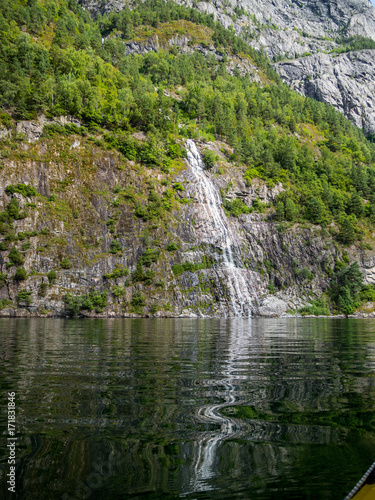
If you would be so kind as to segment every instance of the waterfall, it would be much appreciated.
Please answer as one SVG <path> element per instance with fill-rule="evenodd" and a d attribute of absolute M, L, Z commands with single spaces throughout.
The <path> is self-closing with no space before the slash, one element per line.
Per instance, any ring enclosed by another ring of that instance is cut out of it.
<path fill-rule="evenodd" d="M 248 291 L 251 286 L 248 273 L 243 264 L 240 250 L 237 240 L 237 236 L 232 230 L 223 209 L 221 197 L 217 189 L 204 170 L 204 164 L 193 140 L 186 141 L 187 156 L 196 189 L 196 196 L 201 210 L 200 219 L 200 229 L 206 243 L 214 244 L 222 253 L 216 252 L 215 258 L 216 262 L 215 269 L 224 272 L 229 292 L 232 309 L 235 316 L 251 316 L 252 303 L 255 299 L 255 294 Z"/>

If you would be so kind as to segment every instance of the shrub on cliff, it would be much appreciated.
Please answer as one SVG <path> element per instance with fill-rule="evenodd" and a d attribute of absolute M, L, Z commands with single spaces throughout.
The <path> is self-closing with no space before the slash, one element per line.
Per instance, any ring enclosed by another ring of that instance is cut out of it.
<path fill-rule="evenodd" d="M 212 266 L 211 265 L 205 258 L 202 263 L 196 263 L 186 262 L 182 264 L 174 264 L 172 267 L 172 271 L 175 275 L 179 276 L 185 272 L 190 272 L 192 273 L 198 270 L 205 269 L 206 269 Z"/>
<path fill-rule="evenodd" d="M 83 300 L 83 296 L 76 296 L 72 295 L 68 292 L 64 297 L 63 299 L 66 307 L 69 313 L 73 315 L 77 315 L 81 309 L 82 307 Z"/>
<path fill-rule="evenodd" d="M 239 198 L 233 198 L 233 199 L 229 201 L 224 198 L 223 201 L 223 206 L 227 214 L 233 215 L 234 217 L 238 217 L 243 214 L 245 213 L 247 214 L 253 212 L 253 207 L 249 207 L 245 204 L 243 200 Z"/>
<path fill-rule="evenodd" d="M 148 211 L 147 210 L 143 205 L 139 204 L 135 205 L 134 214 L 137 217 L 142 218 L 146 221 L 149 217 Z"/>
<path fill-rule="evenodd" d="M 143 254 L 141 256 L 139 260 L 141 263 L 147 267 L 150 267 L 152 263 L 156 263 L 157 262 L 159 258 L 160 252 L 158 249 L 147 248 Z"/>
<path fill-rule="evenodd" d="M 168 244 L 166 248 L 168 252 L 169 251 L 172 252 L 177 250 L 178 249 L 178 245 L 174 242 L 173 242 L 169 244 Z"/>
<path fill-rule="evenodd" d="M 303 316 L 309 315 L 320 316 L 327 316 L 331 314 L 330 311 L 329 307 L 326 301 L 321 299 L 314 301 L 311 302 L 311 305 L 307 305 L 299 309 L 298 312 Z"/>
<path fill-rule="evenodd" d="M 17 301 L 20 302 L 26 302 L 27 305 L 29 305 L 32 303 L 32 299 L 31 297 L 32 291 L 20 290 L 17 295 Z"/>
<path fill-rule="evenodd" d="M 145 304 L 145 300 L 143 296 L 140 291 L 135 291 L 132 297 L 131 301 L 131 305 L 134 306 L 138 307 L 146 305 Z"/>
<path fill-rule="evenodd" d="M 16 272 L 14 276 L 14 279 L 18 281 L 26 280 L 27 278 L 27 274 L 26 270 L 22 267 L 20 267 L 16 269 Z"/>
<path fill-rule="evenodd" d="M 218 156 L 211 150 L 207 149 L 205 149 L 202 156 L 203 161 L 206 168 L 206 169 L 210 170 L 211 169 L 215 166 L 216 161 L 218 160 Z"/>
<path fill-rule="evenodd" d="M 117 254 L 122 252 L 123 250 L 123 249 L 120 242 L 116 240 L 113 240 L 110 245 L 110 249 L 109 252 L 113 254 Z"/>
<path fill-rule="evenodd" d="M 99 313 L 103 312 L 103 311 L 107 304 L 107 293 L 105 292 L 100 293 L 94 292 L 88 292 L 90 293 L 84 296 L 83 295 L 82 308 L 91 311 L 95 309 L 95 312 Z"/>
<path fill-rule="evenodd" d="M 24 262 L 24 258 L 21 254 L 17 248 L 13 247 L 10 251 L 8 255 L 8 257 L 10 261 L 11 264 L 16 265 L 22 265 Z"/>
<path fill-rule="evenodd" d="M 48 279 L 51 284 L 55 283 L 57 276 L 56 271 L 52 270 L 47 274 Z"/>
<path fill-rule="evenodd" d="M 142 314 L 143 310 L 143 308 L 146 304 L 145 299 L 141 292 L 136 290 L 133 294 L 132 298 L 130 303 L 132 307 L 132 311 L 137 314 Z"/>
<path fill-rule="evenodd" d="M 8 215 L 9 213 L 10 220 L 14 219 L 16 220 L 20 220 L 26 218 L 27 216 L 26 212 L 24 210 L 20 212 L 19 207 L 19 203 L 17 199 L 13 198 L 8 205 L 7 210 L 6 208 Z"/>
<path fill-rule="evenodd" d="M 15 193 L 19 193 L 23 195 L 25 197 L 29 197 L 36 196 L 37 192 L 35 188 L 32 186 L 21 183 L 19 183 L 15 185 L 9 185 L 5 188 L 5 192 L 9 195 Z"/>
<path fill-rule="evenodd" d="M 339 311 L 347 315 L 352 314 L 365 298 L 365 294 L 362 298 L 360 292 L 366 288 L 364 281 L 364 276 L 360 270 L 358 262 L 354 262 L 350 266 L 340 265 L 336 270 L 332 285 L 331 284 L 330 293 L 331 297 L 336 306 Z"/>
<path fill-rule="evenodd" d="M 169 144 L 167 152 L 170 158 L 175 159 L 183 157 L 186 157 L 186 153 L 187 154 L 185 149 L 180 147 L 180 145 L 175 143 Z"/>
<path fill-rule="evenodd" d="M 114 279 L 129 275 L 129 270 L 127 267 L 117 266 L 116 266 L 114 270 L 110 273 L 105 274 L 104 277 L 108 279 Z"/>
<path fill-rule="evenodd" d="M 107 304 L 107 293 L 105 292 L 100 293 L 96 292 L 90 292 L 84 295 L 72 295 L 68 292 L 63 299 L 67 309 L 69 313 L 73 315 L 77 315 L 81 310 L 86 310 L 91 311 L 95 309 L 96 313 L 101 313 Z"/>
<path fill-rule="evenodd" d="M 70 269 L 71 267 L 71 263 L 69 259 L 65 258 L 64 257 L 61 261 L 60 266 L 61 264 L 61 268 L 66 269 Z"/>

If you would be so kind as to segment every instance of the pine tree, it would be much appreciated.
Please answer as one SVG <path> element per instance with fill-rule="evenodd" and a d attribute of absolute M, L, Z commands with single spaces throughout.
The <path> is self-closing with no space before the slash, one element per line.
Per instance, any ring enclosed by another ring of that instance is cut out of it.
<path fill-rule="evenodd" d="M 339 297 L 338 298 L 338 304 L 340 309 L 344 314 L 348 315 L 353 313 L 355 309 L 355 305 L 349 289 L 347 286 L 345 286 L 341 288 Z"/>
<path fill-rule="evenodd" d="M 285 207 L 283 202 L 282 201 L 278 201 L 275 208 L 276 214 L 276 218 L 279 222 L 280 221 L 284 220 L 285 216 Z"/>
<path fill-rule="evenodd" d="M 350 213 L 355 215 L 355 216 L 359 218 L 363 216 L 364 212 L 364 209 L 361 198 L 357 191 L 355 191 L 352 195 L 350 200 L 349 209 Z"/>
<path fill-rule="evenodd" d="M 319 223 L 321 219 L 323 212 L 323 206 L 321 200 L 316 197 L 311 197 L 308 201 L 306 205 L 306 215 L 309 220 L 314 223 Z"/>
<path fill-rule="evenodd" d="M 291 198 L 286 198 L 285 203 L 285 216 L 286 220 L 290 221 L 294 221 L 296 219 L 298 212 L 297 208 L 295 204 Z"/>
<path fill-rule="evenodd" d="M 339 241 L 345 244 L 350 245 L 354 243 L 357 237 L 356 232 L 357 219 L 356 219 L 355 215 L 343 215 L 340 220 L 340 228 L 338 236 Z"/>

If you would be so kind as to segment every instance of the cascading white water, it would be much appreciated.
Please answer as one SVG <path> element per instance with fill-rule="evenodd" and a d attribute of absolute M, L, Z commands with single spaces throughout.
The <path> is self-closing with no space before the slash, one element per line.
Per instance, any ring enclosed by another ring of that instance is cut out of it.
<path fill-rule="evenodd" d="M 209 235 L 209 241 L 222 251 L 221 260 L 221 264 L 217 264 L 217 268 L 221 267 L 226 273 L 227 281 L 233 313 L 237 316 L 251 316 L 252 303 L 256 297 L 250 294 L 249 289 L 252 285 L 243 276 L 245 269 L 242 261 L 239 247 L 236 241 L 236 235 L 233 234 L 223 209 L 220 195 L 213 183 L 207 176 L 204 170 L 204 164 L 193 140 L 189 139 L 186 143 L 187 151 L 187 158 L 193 175 L 195 179 L 198 201 L 204 211 L 206 219 L 209 219 L 211 223 L 211 234 Z"/>

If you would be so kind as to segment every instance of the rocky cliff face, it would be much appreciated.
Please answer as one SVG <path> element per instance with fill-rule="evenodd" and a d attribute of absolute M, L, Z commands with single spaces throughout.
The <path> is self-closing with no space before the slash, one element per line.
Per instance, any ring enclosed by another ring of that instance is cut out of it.
<path fill-rule="evenodd" d="M 164 32 L 162 37 L 155 34 L 144 39 L 124 43 L 126 56 L 134 53 L 143 55 L 150 51 L 157 52 L 160 50 L 169 50 L 173 47 L 178 48 L 179 53 L 186 54 L 191 54 L 195 52 L 202 54 L 205 58 L 211 56 L 219 63 L 226 61 L 227 70 L 232 76 L 236 68 L 241 76 L 247 76 L 253 81 L 261 82 L 262 80 L 255 65 L 253 63 L 250 57 L 244 54 L 234 55 L 228 58 L 223 51 L 216 50 L 211 40 L 207 43 L 193 43 L 193 37 L 188 35 L 171 34 L 167 36 Z M 194 29 L 194 25 L 185 21 L 180 21 L 178 25 L 180 29 L 190 25 L 190 30 Z M 210 33 L 207 33 L 207 41 L 210 37 Z M 211 32 L 208 27 L 204 31 Z"/>
<path fill-rule="evenodd" d="M 260 2 L 256 0 L 231 0 L 227 1 L 215 0 L 211 2 L 194 2 L 190 0 L 179 0 L 177 3 L 196 8 L 201 11 L 211 13 L 226 27 L 233 25 L 238 32 L 248 26 L 252 28 L 260 28 L 263 33 L 264 40 L 270 37 L 266 30 L 268 26 L 275 31 L 282 30 L 301 30 L 311 36 L 318 38 L 344 34 L 348 36 L 359 35 L 375 39 L 375 12 L 370 0 L 353 0 L 349 2 L 342 0 L 302 0 L 278 3 L 272 0 L 267 0 Z M 131 3 L 127 0 L 78 0 L 78 2 L 94 16 L 114 11 L 119 11 Z"/>
<path fill-rule="evenodd" d="M 301 0 L 278 4 L 272 0 L 260 2 L 257 0 L 197 2 L 190 0 L 179 0 L 180 3 L 211 14 L 226 27 L 231 26 L 257 49 L 264 48 L 271 60 L 289 59 L 274 66 L 283 80 L 304 95 L 332 104 L 368 135 L 375 133 L 375 125 L 373 112 L 375 105 L 372 82 L 375 78 L 375 63 L 372 51 L 352 51 L 337 57 L 332 51 L 341 48 L 344 40 L 359 36 L 375 40 L 375 9 L 369 0 L 353 0 L 349 2 L 338 0 L 323 1 L 319 0 Z M 123 8 L 128 5 L 127 0 L 79 0 L 82 6 L 94 16 Z M 133 47 L 127 46 L 129 52 Z"/>
<path fill-rule="evenodd" d="M 253 0 L 222 2 L 220 0 L 212 2 L 193 2 L 189 0 L 178 2 L 208 13 L 212 13 L 226 28 L 232 25 L 236 31 L 242 33 L 256 47 L 264 47 L 271 59 L 277 55 L 285 55 L 294 56 L 309 51 L 322 51 L 336 46 L 335 37 L 343 37 L 361 36 L 375 39 L 375 9 L 369 0 L 357 0 L 349 2 L 331 0 L 326 2 L 319 0 L 305 0 L 277 3 L 272 0 L 261 1 Z M 81 2 L 85 6 L 85 0 Z"/>
<path fill-rule="evenodd" d="M 123 9 L 123 8 L 131 5 L 131 0 L 78 0 L 78 3 L 82 5 L 84 9 L 88 11 L 92 17 L 96 17 L 100 14 L 101 15 L 112 12 L 117 12 Z"/>
<path fill-rule="evenodd" d="M 290 60 L 275 65 L 275 68 L 286 83 L 301 94 L 333 105 L 368 135 L 375 132 L 374 112 L 375 102 L 373 90 L 373 82 L 375 78 L 375 63 L 372 51 L 354 51 L 338 56 L 331 51 L 339 48 L 338 38 L 345 39 L 355 36 L 360 36 L 375 39 L 375 9 L 369 0 L 360 0 L 352 2 L 336 1 L 323 2 L 306 0 L 278 5 L 274 2 L 234 2 L 229 9 L 218 3 L 211 4 L 203 3 L 197 5 L 198 9 L 213 13 L 224 25 L 233 24 L 236 31 L 246 37 L 250 44 L 259 49 L 263 47 L 272 61 L 283 57 Z M 237 17 L 239 7 L 247 14 Z"/>
<path fill-rule="evenodd" d="M 347 117 L 368 135 L 375 131 L 375 87 L 374 62 L 375 50 L 363 50 L 338 55 L 319 53 L 311 56 L 278 63 L 275 66 L 282 79 L 293 89 L 304 95 L 332 105 L 337 109 L 344 112 Z"/>
<path fill-rule="evenodd" d="M 219 2 L 197 4 L 198 9 L 211 13 L 226 26 L 232 24 L 237 32 L 242 34 L 256 49 L 264 48 L 271 60 L 286 58 L 290 60 L 275 65 L 275 68 L 286 83 L 300 93 L 333 105 L 368 135 L 375 132 L 374 112 L 375 102 L 373 90 L 373 82 L 375 78 L 375 63 L 372 51 L 354 51 L 338 56 L 330 52 L 341 47 L 336 39 L 348 39 L 354 36 L 360 36 L 375 39 L 375 9 L 369 0 L 360 0 L 351 2 L 337 1 L 324 2 L 307 0 L 278 4 L 272 1 L 260 2 L 254 1 L 232 2 L 229 7 Z M 238 17 L 237 12 L 245 13 Z"/>
<path fill-rule="evenodd" d="M 89 316 L 226 316 L 254 314 L 264 316 L 280 315 L 304 305 L 327 288 L 335 261 L 342 259 L 342 251 L 327 232 L 316 226 L 280 225 L 265 214 L 256 213 L 234 217 L 225 215 L 220 200 L 220 189 L 227 198 L 240 197 L 249 205 L 256 198 L 266 202 L 274 199 L 283 189 L 281 183 L 270 189 L 259 179 L 251 187 L 243 183 L 243 171 L 226 162 L 227 145 L 220 143 L 198 143 L 197 156 L 202 147 L 214 150 L 221 159 L 212 171 L 200 171 L 198 176 L 191 158 L 175 161 L 169 173 L 148 169 L 131 161 L 124 161 L 115 150 L 105 150 L 100 137 L 72 134 L 68 136 L 45 136 L 45 119 L 37 122 L 20 122 L 10 134 L 13 140 L 3 142 L 0 176 L 0 267 L 0 316 L 57 316 L 78 313 Z M 370 282 L 374 280 L 374 263 L 370 252 L 360 251 L 354 246 L 348 251 L 350 260 L 360 260 Z M 35 187 L 35 191 L 24 191 L 23 186 Z"/>

